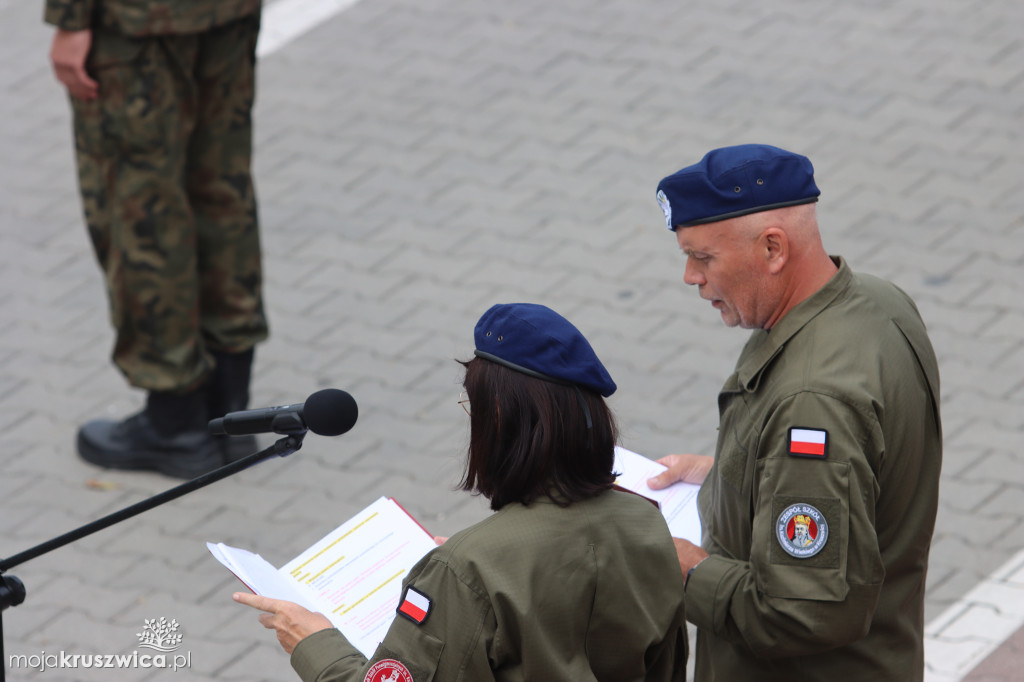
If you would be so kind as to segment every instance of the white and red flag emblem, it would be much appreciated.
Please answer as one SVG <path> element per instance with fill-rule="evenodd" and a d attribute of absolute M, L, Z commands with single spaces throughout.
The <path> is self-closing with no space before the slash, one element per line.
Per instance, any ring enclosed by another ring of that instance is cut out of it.
<path fill-rule="evenodd" d="M 422 624 L 428 616 L 431 608 L 431 599 L 425 594 L 417 590 L 411 586 L 408 586 L 397 609 L 398 613 L 418 624 Z"/>
<path fill-rule="evenodd" d="M 827 430 L 817 429 L 792 427 L 789 431 L 789 454 L 793 456 L 816 458 L 823 458 L 827 456 L 828 437 Z"/>

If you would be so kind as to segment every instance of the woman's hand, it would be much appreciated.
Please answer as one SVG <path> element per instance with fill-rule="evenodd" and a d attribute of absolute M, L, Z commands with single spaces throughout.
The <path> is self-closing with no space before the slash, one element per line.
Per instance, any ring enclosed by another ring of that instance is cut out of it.
<path fill-rule="evenodd" d="M 286 653 L 291 654 L 297 644 L 306 637 L 316 632 L 334 627 L 323 614 L 312 612 L 293 602 L 273 599 L 248 593 L 233 593 L 233 600 L 264 612 L 258 618 L 265 628 L 276 630 L 278 640 Z"/>

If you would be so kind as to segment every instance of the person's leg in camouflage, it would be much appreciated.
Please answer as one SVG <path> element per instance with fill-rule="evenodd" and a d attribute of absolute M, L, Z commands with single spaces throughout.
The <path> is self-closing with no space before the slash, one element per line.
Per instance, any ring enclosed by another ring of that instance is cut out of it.
<path fill-rule="evenodd" d="M 255 91 L 255 49 L 259 26 L 259 14 L 205 32 L 200 39 L 196 79 L 200 102 L 195 130 L 190 141 L 186 181 L 199 241 L 200 297 L 200 327 L 203 340 L 216 363 L 208 382 L 208 408 L 210 419 L 247 408 L 254 346 L 267 337 L 267 324 L 263 309 L 261 254 L 256 204 L 251 174 L 252 127 L 251 114 Z M 228 462 L 256 451 L 255 437 L 222 437 L 218 438 Z"/>
<path fill-rule="evenodd" d="M 81 191 L 92 241 L 106 276 L 116 340 L 113 359 L 131 384 L 149 391 L 144 412 L 120 422 L 101 420 L 89 422 L 79 431 L 78 446 L 82 458 L 105 467 L 128 469 L 155 469 L 172 476 L 192 477 L 222 464 L 222 448 L 205 430 L 211 409 L 220 409 L 210 394 L 216 354 L 226 354 L 251 366 L 252 346 L 267 335 L 259 289 L 259 247 L 248 163 L 223 166 L 221 171 L 194 172 L 211 164 L 191 158 L 223 159 L 224 154 L 205 155 L 195 137 L 208 139 L 216 133 L 196 133 L 209 124 L 211 110 L 236 119 L 240 114 L 201 100 L 202 95 L 240 88 L 224 69 L 220 88 L 201 75 L 209 71 L 200 35 L 135 39 L 97 32 L 89 66 L 102 86 L 98 102 L 74 101 Z M 231 264 L 252 256 L 238 256 L 255 250 L 255 269 L 230 270 Z M 254 55 L 239 49 L 249 76 L 249 106 Z M 239 187 L 240 201 L 224 194 L 224 186 Z M 248 395 L 248 371 L 244 388 L 236 387 L 239 395 Z"/>

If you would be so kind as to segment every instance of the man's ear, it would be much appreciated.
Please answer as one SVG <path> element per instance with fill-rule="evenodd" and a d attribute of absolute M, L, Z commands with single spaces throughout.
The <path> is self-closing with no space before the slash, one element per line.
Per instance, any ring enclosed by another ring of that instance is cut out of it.
<path fill-rule="evenodd" d="M 762 234 L 761 241 L 766 265 L 770 274 L 777 275 L 784 267 L 790 257 L 790 247 L 786 233 L 777 227 L 769 227 Z"/>

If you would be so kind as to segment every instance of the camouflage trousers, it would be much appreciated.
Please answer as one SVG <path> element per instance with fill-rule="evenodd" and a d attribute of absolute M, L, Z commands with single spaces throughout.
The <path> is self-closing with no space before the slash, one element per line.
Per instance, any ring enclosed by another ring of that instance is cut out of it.
<path fill-rule="evenodd" d="M 259 13 L 198 34 L 131 37 L 95 29 L 87 68 L 99 84 L 99 99 L 87 102 L 72 98 L 80 192 L 91 242 L 105 276 L 116 339 L 112 359 L 132 385 L 152 391 L 186 391 L 200 384 L 213 367 L 212 351 L 242 352 L 268 337 L 263 307 L 261 257 L 256 203 L 250 169 L 252 141 L 251 113 L 255 89 L 255 46 L 259 28 Z"/>

